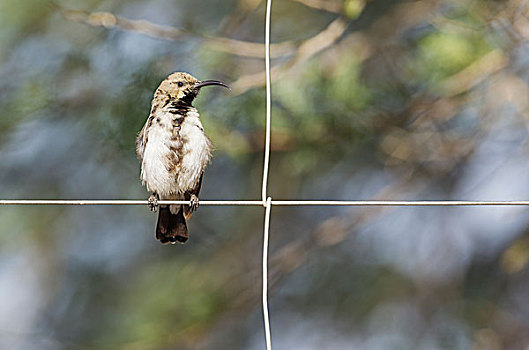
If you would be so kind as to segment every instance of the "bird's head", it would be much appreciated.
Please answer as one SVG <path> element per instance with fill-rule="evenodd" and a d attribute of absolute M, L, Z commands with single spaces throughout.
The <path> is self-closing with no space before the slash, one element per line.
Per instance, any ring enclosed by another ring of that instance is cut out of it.
<path fill-rule="evenodd" d="M 190 105 L 199 92 L 202 87 L 216 85 L 224 87 L 229 89 L 229 86 L 222 82 L 217 80 L 206 80 L 200 81 L 188 73 L 181 72 L 177 72 L 168 76 L 159 86 L 156 93 L 169 97 L 172 103 L 184 104 L 185 105 Z"/>

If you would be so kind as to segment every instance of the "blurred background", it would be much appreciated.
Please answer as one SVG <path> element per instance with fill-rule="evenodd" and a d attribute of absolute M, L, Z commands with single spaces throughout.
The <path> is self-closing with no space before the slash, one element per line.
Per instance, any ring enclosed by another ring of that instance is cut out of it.
<path fill-rule="evenodd" d="M 529 198 L 529 0 L 434 0 L 412 1 L 368 0 L 275 0 L 272 13 L 273 117 L 269 194 L 275 199 L 520 200 Z M 201 79 L 221 79 L 232 86 L 232 92 L 207 88 L 196 101 L 206 130 L 217 149 L 204 178 L 201 199 L 260 199 L 265 112 L 263 46 L 264 2 L 260 0 L 128 0 L 86 0 L 80 1 L 0 0 L 0 198 L 7 199 L 145 199 L 150 195 L 141 187 L 134 139 L 148 116 L 152 94 L 162 79 L 173 71 L 187 71 Z M 529 344 L 529 211 L 526 207 L 348 208 L 273 207 L 270 249 L 270 305 L 273 341 L 277 349 L 526 349 Z M 51 207 L 0 207 L 0 349 L 262 349 L 264 345 L 260 299 L 260 271 L 263 207 L 202 207 L 189 224 L 191 240 L 184 246 L 162 246 L 154 239 L 155 216 L 145 206 Z"/>

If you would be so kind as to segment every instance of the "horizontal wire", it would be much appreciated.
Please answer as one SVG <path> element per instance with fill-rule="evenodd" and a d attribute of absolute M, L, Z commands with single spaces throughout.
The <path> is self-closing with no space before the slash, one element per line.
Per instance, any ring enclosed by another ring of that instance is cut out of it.
<path fill-rule="evenodd" d="M 483 201 L 461 200 L 431 200 L 429 201 L 419 200 L 399 201 L 395 200 L 355 200 L 351 201 L 329 200 L 272 200 L 271 204 L 278 206 L 529 206 L 529 201 Z"/>
<path fill-rule="evenodd" d="M 146 200 L 0 200 L 0 205 L 146 205 L 150 202 Z M 257 200 L 206 200 L 198 202 L 200 205 L 225 206 L 235 205 L 238 206 L 262 206 L 263 201 Z M 191 201 L 177 200 L 158 200 L 157 203 L 161 205 L 180 204 L 189 204 Z"/>
<path fill-rule="evenodd" d="M 343 200 L 271 200 L 271 206 L 529 206 L 529 201 L 491 201 L 481 200 L 477 201 L 469 200 L 428 200 L 430 201 L 416 200 L 401 201 L 393 200 L 353 200 L 349 201 Z M 16 200 L 0 200 L 0 205 L 93 205 L 146 205 L 150 202 L 146 200 L 34 200 L 30 199 L 24 200 L 14 199 Z M 262 200 L 202 200 L 199 202 L 201 206 L 263 206 Z M 180 204 L 188 204 L 191 202 L 182 200 L 159 200 L 157 203 L 161 205 Z"/>

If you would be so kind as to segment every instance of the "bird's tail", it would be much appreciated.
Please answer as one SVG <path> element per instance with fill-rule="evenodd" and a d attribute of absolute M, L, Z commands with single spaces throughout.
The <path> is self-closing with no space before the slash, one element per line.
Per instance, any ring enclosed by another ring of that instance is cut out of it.
<path fill-rule="evenodd" d="M 156 230 L 156 238 L 163 244 L 185 243 L 188 239 L 188 232 L 183 212 L 183 206 L 181 206 L 176 214 L 171 213 L 169 206 L 160 206 Z"/>

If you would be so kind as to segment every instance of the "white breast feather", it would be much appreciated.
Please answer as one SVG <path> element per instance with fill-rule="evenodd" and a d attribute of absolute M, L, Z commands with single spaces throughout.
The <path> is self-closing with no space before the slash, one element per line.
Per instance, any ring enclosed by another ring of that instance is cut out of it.
<path fill-rule="evenodd" d="M 182 165 L 177 180 L 179 189 L 184 190 L 181 192 L 195 188 L 204 170 L 211 158 L 211 142 L 205 134 L 197 112 L 193 111 L 188 113 L 182 124 L 180 133 L 183 139 L 183 156 Z"/>
<path fill-rule="evenodd" d="M 167 155 L 171 152 L 169 148 L 172 134 L 166 127 L 171 125 L 171 121 L 174 116 L 169 113 L 159 113 L 162 125 L 153 122 L 147 136 L 147 142 L 144 149 L 141 176 L 143 182 L 149 191 L 158 193 L 162 199 L 179 199 L 184 192 L 191 190 L 196 186 L 203 172 L 211 157 L 211 144 L 204 132 L 197 111 L 190 111 L 184 119 L 181 125 L 180 133 L 183 143 L 181 155 L 181 162 L 175 173 L 169 171 L 165 165 L 167 161 Z"/>

